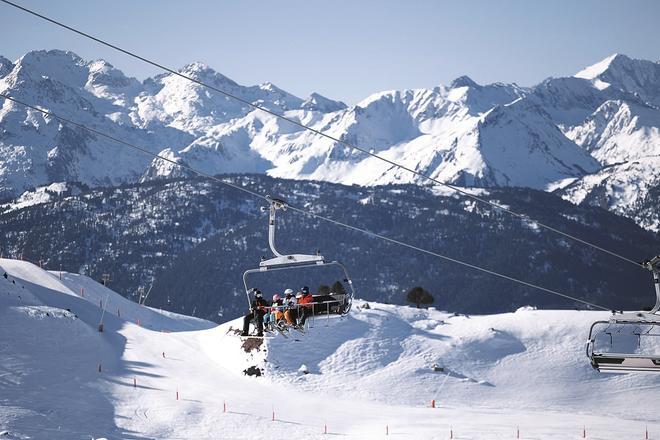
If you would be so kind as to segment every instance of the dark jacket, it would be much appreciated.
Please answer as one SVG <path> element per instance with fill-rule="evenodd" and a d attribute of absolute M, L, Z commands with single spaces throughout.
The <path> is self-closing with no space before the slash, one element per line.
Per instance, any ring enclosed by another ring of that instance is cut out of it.
<path fill-rule="evenodd" d="M 266 300 L 263 298 L 256 298 L 252 301 L 251 306 L 251 310 L 254 311 L 258 311 L 261 313 L 265 313 L 265 308 L 270 306 L 270 302 Z"/>

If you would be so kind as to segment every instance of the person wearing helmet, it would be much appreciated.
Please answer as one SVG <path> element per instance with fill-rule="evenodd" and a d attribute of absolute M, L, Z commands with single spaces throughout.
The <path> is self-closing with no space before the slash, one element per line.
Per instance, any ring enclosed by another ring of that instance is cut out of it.
<path fill-rule="evenodd" d="M 297 298 L 293 296 L 293 289 L 287 289 L 286 292 L 284 304 L 286 308 L 284 314 L 285 319 L 288 325 L 294 326 L 296 322 L 297 316 Z"/>
<path fill-rule="evenodd" d="M 257 336 L 263 336 L 263 318 L 266 312 L 266 309 L 269 305 L 268 301 L 263 298 L 261 291 L 255 288 L 253 291 L 254 298 L 251 304 L 250 312 L 244 316 L 242 336 L 249 336 L 249 326 L 251 321 L 254 320 L 257 328 Z"/>
<path fill-rule="evenodd" d="M 302 305 L 307 304 L 299 309 L 299 319 L 300 317 L 299 325 L 304 327 L 307 317 L 312 314 L 312 307 L 310 303 L 314 302 L 314 298 L 310 291 L 309 286 L 304 286 L 301 290 L 301 296 L 298 300 L 298 303 Z"/>
<path fill-rule="evenodd" d="M 269 312 L 264 315 L 264 328 L 269 330 L 273 330 L 279 320 L 283 318 L 283 313 L 281 309 L 283 305 L 283 301 L 279 294 L 274 294 L 272 298 L 272 304 Z"/>

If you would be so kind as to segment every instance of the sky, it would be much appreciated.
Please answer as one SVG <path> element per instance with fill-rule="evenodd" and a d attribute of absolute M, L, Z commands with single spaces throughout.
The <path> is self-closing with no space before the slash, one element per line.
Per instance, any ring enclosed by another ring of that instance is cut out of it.
<path fill-rule="evenodd" d="M 151 0 L 11 0 L 15 2 L 174 68 L 196 61 L 202 61 L 240 84 L 251 85 L 269 81 L 298 96 L 305 97 L 313 92 L 354 105 L 372 93 L 384 90 L 429 87 L 448 83 L 457 76 L 467 75 L 479 83 L 512 82 L 525 86 L 533 85 L 550 76 L 568 76 L 616 52 L 655 61 L 660 60 L 660 0 L 582 0 L 578 1 L 492 0 L 437 1 L 307 0 L 201 0 L 197 1 Z M 128 75 L 142 79 L 160 73 L 157 69 L 0 3 L 0 54 L 14 60 L 28 51 L 38 49 L 71 49 L 85 59 L 104 58 Z"/>

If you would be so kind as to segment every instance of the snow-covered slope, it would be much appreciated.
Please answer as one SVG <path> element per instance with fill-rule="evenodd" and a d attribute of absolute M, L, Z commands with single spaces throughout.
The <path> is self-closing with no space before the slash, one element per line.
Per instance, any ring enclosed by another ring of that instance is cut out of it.
<path fill-rule="evenodd" d="M 78 181 L 93 185 L 117 184 L 138 179 L 150 162 L 148 157 L 133 150 L 109 144 L 107 140 L 60 123 L 54 119 L 9 101 L 4 101 L 0 114 L 0 197 L 15 195 L 27 188 L 59 181 Z M 133 100 L 141 85 L 135 80 L 127 77 L 103 61 L 86 62 L 70 52 L 56 51 L 35 51 L 25 55 L 14 64 L 12 71 L 0 79 L 0 92 L 68 117 L 121 139 L 139 144 L 154 153 L 169 145 L 184 145 L 185 134 L 174 135 L 171 131 L 156 133 L 132 125 L 126 106 Z"/>
<path fill-rule="evenodd" d="M 649 197 L 654 197 L 651 190 L 660 184 L 660 109 L 646 104 L 615 100 L 607 100 L 596 111 L 581 124 L 566 131 L 567 136 L 590 152 L 604 167 L 596 173 L 579 178 L 560 192 L 563 197 L 576 203 L 590 203 L 632 218 L 639 224 L 654 231 L 659 231 L 657 210 L 649 216 L 641 208 Z M 655 200 L 656 207 L 660 201 Z"/>
<path fill-rule="evenodd" d="M 563 197 L 576 203 L 587 203 L 605 208 L 634 219 L 638 224 L 658 232 L 659 216 L 647 207 L 659 204 L 655 189 L 660 181 L 658 162 L 660 153 L 660 64 L 643 60 L 634 60 L 618 53 L 577 73 L 574 78 L 550 80 L 535 88 L 535 95 L 545 98 L 551 98 L 552 105 L 549 110 L 560 125 L 567 137 L 590 153 L 603 167 L 595 173 L 562 182 L 560 193 Z"/>
<path fill-rule="evenodd" d="M 646 105 L 621 101 L 608 100 L 598 107 L 596 111 L 581 124 L 567 131 L 567 136 L 583 147 L 602 163 L 608 165 L 634 160 L 650 156 L 660 156 L 660 110 Z"/>
<path fill-rule="evenodd" d="M 514 438 L 517 426 L 523 438 L 563 439 L 579 437 L 585 427 L 588 438 L 642 438 L 647 427 L 652 438 L 660 429 L 653 405 L 634 405 L 630 402 L 652 401 L 659 379 L 653 375 L 602 376 L 592 370 L 584 355 L 584 339 L 590 321 L 606 316 L 601 312 L 519 310 L 515 313 L 487 316 L 465 316 L 432 310 L 359 302 L 347 319 L 314 319 L 305 335 L 250 342 L 247 348 L 231 329 L 241 324 L 237 320 L 214 328 L 206 321 L 140 307 L 83 276 L 46 272 L 27 262 L 1 259 L 0 272 L 9 274 L 0 279 L 0 432 L 7 439 L 40 438 L 62 439 L 79 438 L 325 438 L 324 431 L 347 438 L 380 438 L 389 435 L 408 438 L 454 438 Z M 250 366 L 263 367 L 263 377 L 244 376 L 243 369 Z M 97 301 L 106 303 L 103 334 L 96 330 L 102 311 Z M 302 363 L 310 374 L 300 373 Z M 434 398 L 438 408 L 428 407 Z M 443 371 L 432 371 L 433 363 Z"/>
<path fill-rule="evenodd" d="M 591 81 L 599 88 L 605 88 L 610 87 L 637 95 L 643 101 L 656 106 L 660 105 L 660 62 L 632 59 L 622 54 L 614 54 L 601 61 L 577 73 L 574 77 L 583 78 Z"/>
<path fill-rule="evenodd" d="M 610 210 L 631 218 L 641 226 L 655 232 L 660 231 L 660 218 L 658 192 L 660 185 L 660 156 L 656 155 L 637 159 L 607 166 L 598 172 L 570 182 L 556 192 L 564 198 L 578 204 L 584 203 Z"/>

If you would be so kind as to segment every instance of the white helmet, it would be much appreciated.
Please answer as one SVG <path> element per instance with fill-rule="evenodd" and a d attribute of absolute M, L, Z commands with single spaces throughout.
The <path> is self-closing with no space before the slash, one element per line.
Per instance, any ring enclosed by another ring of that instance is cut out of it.
<path fill-rule="evenodd" d="M 294 293 L 292 289 L 288 288 L 284 291 L 285 296 L 286 295 L 293 295 L 293 293 Z"/>

